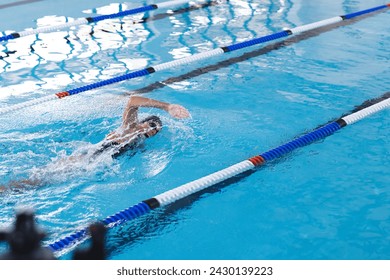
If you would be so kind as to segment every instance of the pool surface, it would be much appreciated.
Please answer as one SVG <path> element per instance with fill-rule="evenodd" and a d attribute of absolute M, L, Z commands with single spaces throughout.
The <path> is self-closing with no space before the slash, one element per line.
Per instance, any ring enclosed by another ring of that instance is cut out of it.
<path fill-rule="evenodd" d="M 17 179 L 38 178 L 45 183 L 40 187 L 0 194 L 0 226 L 9 226 L 13 221 L 16 208 L 27 205 L 36 209 L 38 223 L 48 232 L 47 244 L 73 233 L 92 222 L 103 219 L 139 202 L 272 149 L 347 113 L 366 100 L 380 96 L 390 89 L 389 47 L 390 41 L 389 9 L 316 32 L 266 43 L 122 82 L 109 85 L 75 95 L 0 115 L 0 186 Z M 390 143 L 389 110 L 384 110 L 321 140 L 247 173 L 109 230 L 107 240 L 109 259 L 219 259 L 297 259 L 301 260 L 390 259 Z M 321 20 L 386 4 L 379 0 L 330 1 L 286 0 L 272 1 L 230 0 L 184 9 L 187 5 L 77 26 L 54 32 L 28 36 L 0 43 L 0 109 L 10 106 L 115 77 L 129 72 Z M 123 110 L 131 93 L 185 106 L 191 113 L 191 119 L 178 120 L 157 109 L 141 109 L 141 117 L 156 113 L 163 121 L 164 129 L 136 150 L 113 160 L 108 153 L 91 162 L 84 160 L 65 165 L 61 160 L 72 154 L 83 154 L 120 125 Z M 10 5 L 11 1 L 0 1 L 1 36 L 28 29 L 64 23 L 75 18 L 102 15 L 156 3 L 152 1 L 111 2 L 107 0 L 87 1 L 42 0 Z M 59 257 L 66 260 L 72 256 L 69 251 Z M 1 243 L 0 252 L 6 249 Z"/>

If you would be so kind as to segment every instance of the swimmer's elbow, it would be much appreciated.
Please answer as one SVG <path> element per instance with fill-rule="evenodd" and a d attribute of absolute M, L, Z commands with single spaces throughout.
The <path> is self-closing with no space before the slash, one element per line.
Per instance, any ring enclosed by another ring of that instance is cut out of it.
<path fill-rule="evenodd" d="M 133 107 L 138 107 L 143 104 L 144 100 L 144 98 L 138 96 L 134 96 L 134 95 L 130 97 L 128 102 L 128 106 Z"/>

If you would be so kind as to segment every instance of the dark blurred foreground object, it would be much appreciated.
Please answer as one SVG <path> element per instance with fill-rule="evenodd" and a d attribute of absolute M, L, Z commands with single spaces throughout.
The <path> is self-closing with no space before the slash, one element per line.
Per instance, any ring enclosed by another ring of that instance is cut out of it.
<path fill-rule="evenodd" d="M 11 230 L 0 231 L 0 241 L 6 241 L 9 245 L 9 251 L 0 256 L 0 259 L 7 260 L 51 260 L 56 259 L 50 249 L 41 246 L 41 241 L 46 235 L 41 229 L 37 227 L 34 217 L 34 212 L 29 209 L 22 209 L 16 215 L 16 220 L 14 226 Z"/>
<path fill-rule="evenodd" d="M 83 249 L 78 249 L 74 252 L 73 259 L 76 260 L 102 260 L 106 259 L 105 242 L 106 230 L 105 226 L 101 223 L 94 223 L 89 226 L 89 230 L 91 237 L 91 244 L 89 248 Z"/>

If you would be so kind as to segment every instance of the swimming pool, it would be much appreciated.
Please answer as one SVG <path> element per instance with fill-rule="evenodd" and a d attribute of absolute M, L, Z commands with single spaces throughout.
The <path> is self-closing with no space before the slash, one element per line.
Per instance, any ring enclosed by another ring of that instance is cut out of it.
<path fill-rule="evenodd" d="M 104 218 L 141 201 L 271 149 L 346 113 L 364 101 L 381 95 L 389 90 L 388 10 L 351 23 L 280 45 L 272 42 L 119 83 L 0 116 L 0 171 L 2 183 L 35 175 L 50 182 L 41 188 L 6 194 L 1 198 L 0 223 L 7 226 L 13 219 L 15 207 L 29 204 L 36 209 L 39 222 L 49 233 L 47 244 L 74 232 L 90 222 Z M 389 259 L 390 208 L 389 183 L 389 111 L 385 110 L 312 145 L 299 149 L 244 176 L 239 177 L 110 230 L 108 240 L 110 259 Z M 81 86 L 154 65 L 320 20 L 385 4 L 381 1 L 285 1 L 243 1 L 234 0 L 183 12 L 165 14 L 159 11 L 72 28 L 56 32 L 20 38 L 0 44 L 0 104 L 5 107 Z M 82 152 L 120 125 L 121 115 L 130 91 L 187 107 L 193 116 L 190 120 L 177 121 L 156 110 L 142 110 L 143 115 L 154 113 L 162 117 L 165 127 L 159 135 L 147 141 L 142 149 L 114 160 L 107 156 L 91 164 L 83 162 L 67 167 L 55 162 L 73 152 Z M 72 1 L 39 1 L 0 10 L 5 19 L 1 30 L 21 31 L 26 28 L 62 23 L 73 18 L 109 13 L 155 3 L 139 1 L 121 5 L 103 1 L 94 1 L 93 6 Z M 149 18 L 145 23 L 131 24 L 145 16 Z"/>

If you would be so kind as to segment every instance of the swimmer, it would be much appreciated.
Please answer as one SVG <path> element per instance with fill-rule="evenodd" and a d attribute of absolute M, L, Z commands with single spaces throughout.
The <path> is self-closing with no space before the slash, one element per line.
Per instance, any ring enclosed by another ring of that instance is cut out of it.
<path fill-rule="evenodd" d="M 124 111 L 121 125 L 117 130 L 110 133 L 105 137 L 105 139 L 96 145 L 96 150 L 92 151 L 92 155 L 91 159 L 111 148 L 116 148 L 111 150 L 112 156 L 115 157 L 132 148 L 145 138 L 149 138 L 157 134 L 162 128 L 162 121 L 158 116 L 152 115 L 140 121 L 138 119 L 139 108 L 144 107 L 157 108 L 165 111 L 175 118 L 181 119 L 190 117 L 190 114 L 187 109 L 180 105 L 167 103 L 139 96 L 131 96 Z M 39 186 L 42 182 L 38 179 L 24 179 L 26 180 L 13 181 L 9 182 L 7 186 L 0 186 L 0 193 L 8 189 L 19 189 L 28 187 Z M 80 160 L 80 155 L 70 155 L 70 156 L 61 160 L 61 161 L 74 162 Z"/>
<path fill-rule="evenodd" d="M 117 146 L 114 156 L 122 153 L 136 144 L 140 139 L 149 138 L 157 134 L 162 128 L 162 121 L 158 116 L 152 115 L 140 121 L 138 119 L 138 112 L 140 107 L 148 107 L 162 109 L 169 113 L 172 117 L 180 119 L 191 117 L 188 110 L 182 106 L 177 104 L 171 104 L 152 99 L 136 96 L 131 96 L 123 113 L 122 124 L 116 131 L 109 133 L 104 140 L 100 143 L 100 147 L 94 152 L 95 155 L 100 153 L 110 147 Z"/>

